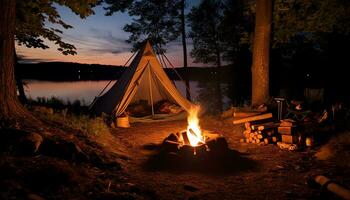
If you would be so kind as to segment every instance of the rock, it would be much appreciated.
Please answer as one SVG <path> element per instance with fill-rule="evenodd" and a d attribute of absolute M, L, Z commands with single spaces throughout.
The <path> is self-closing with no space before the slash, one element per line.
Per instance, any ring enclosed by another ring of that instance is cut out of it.
<path fill-rule="evenodd" d="M 42 144 L 40 150 L 41 153 L 45 155 L 50 156 L 61 158 L 68 160 L 77 160 L 82 161 L 88 159 L 84 152 L 81 149 L 78 145 L 71 141 L 67 141 L 58 139 L 54 139 L 50 138 L 51 139 L 45 139 Z"/>
<path fill-rule="evenodd" d="M 36 153 L 38 150 L 43 141 L 43 137 L 38 133 L 25 131 L 24 130 L 14 129 L 0 129 L 0 133 L 2 137 L 0 141 L 0 151 L 3 151 L 12 152 L 16 154 L 22 154 L 26 155 Z"/>
<path fill-rule="evenodd" d="M 43 141 L 43 137 L 40 134 L 36 133 L 30 133 L 23 137 L 20 145 L 20 149 L 22 153 L 27 154 L 32 154 L 37 152 L 39 148 Z"/>
<path fill-rule="evenodd" d="M 15 152 L 17 149 L 23 137 L 27 136 L 28 134 L 28 132 L 22 130 L 16 129 L 0 129 L 1 140 L 0 141 L 0 151 L 3 152 Z"/>
<path fill-rule="evenodd" d="M 184 187 L 184 189 L 191 192 L 195 192 L 199 190 L 199 189 L 191 185 L 185 184 Z"/>
<path fill-rule="evenodd" d="M 172 132 L 169 136 L 164 139 L 163 143 L 167 141 L 178 142 L 179 142 L 179 139 L 177 135 L 173 133 Z"/>
<path fill-rule="evenodd" d="M 28 200 L 45 200 L 45 199 L 38 195 L 34 194 L 28 194 L 27 196 Z"/>

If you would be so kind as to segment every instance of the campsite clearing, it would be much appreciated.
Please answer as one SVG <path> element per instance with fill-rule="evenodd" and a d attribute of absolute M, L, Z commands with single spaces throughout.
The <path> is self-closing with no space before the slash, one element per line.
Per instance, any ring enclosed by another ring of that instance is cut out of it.
<path fill-rule="evenodd" d="M 321 163 L 314 158 L 314 149 L 301 152 L 293 152 L 280 150 L 276 145 L 259 146 L 252 144 L 239 143 L 243 127 L 210 118 L 201 119 L 203 129 L 215 131 L 224 135 L 227 140 L 232 151 L 231 159 L 223 164 L 209 163 L 201 168 L 193 168 L 186 166 L 186 163 L 178 163 L 172 166 L 167 165 L 158 154 L 159 145 L 168 134 L 183 130 L 186 126 L 186 121 L 165 122 L 156 124 L 152 123 L 137 124 L 127 129 L 120 128 L 112 130 L 114 144 L 103 143 L 106 149 L 122 148 L 129 159 L 120 161 L 123 168 L 130 176 L 132 181 L 136 184 L 151 188 L 160 199 L 303 199 L 318 198 L 319 190 L 312 190 L 306 183 L 308 176 L 318 174 L 331 173 L 335 176 L 343 176 L 344 171 L 337 171 L 345 166 L 334 166 L 331 162 Z M 349 179 L 342 180 L 349 183 Z"/>

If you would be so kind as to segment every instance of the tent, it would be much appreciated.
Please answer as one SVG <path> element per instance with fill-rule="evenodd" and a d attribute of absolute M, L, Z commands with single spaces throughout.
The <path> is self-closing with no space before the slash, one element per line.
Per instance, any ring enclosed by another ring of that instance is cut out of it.
<path fill-rule="evenodd" d="M 188 112 L 194 104 L 184 98 L 176 88 L 174 84 L 168 77 L 163 69 L 163 68 L 156 56 L 150 42 L 147 40 L 138 52 L 129 66 L 118 81 L 103 95 L 95 99 L 91 107 L 91 111 L 97 114 L 105 113 L 116 117 L 121 116 L 130 104 L 141 101 L 145 102 L 152 107 L 152 113 L 151 117 L 143 117 L 142 119 L 156 119 L 160 120 L 177 119 L 179 118 L 174 114 L 157 114 L 154 110 L 154 105 L 158 102 L 165 100 L 176 104 Z M 182 111 L 182 116 L 187 114 Z M 130 121 L 133 122 L 138 120 L 135 119 Z"/>

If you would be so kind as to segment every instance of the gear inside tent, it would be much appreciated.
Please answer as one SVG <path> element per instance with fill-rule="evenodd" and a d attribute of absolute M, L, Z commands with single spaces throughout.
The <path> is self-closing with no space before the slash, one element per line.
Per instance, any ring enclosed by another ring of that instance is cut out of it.
<path fill-rule="evenodd" d="M 195 105 L 182 96 L 165 72 L 155 53 L 149 40 L 148 39 L 137 53 L 130 65 L 125 71 L 120 78 L 110 89 L 100 96 L 95 98 L 90 108 L 94 114 L 99 114 L 103 113 L 117 117 L 129 114 L 130 122 L 165 121 L 186 118 L 187 112 Z"/>

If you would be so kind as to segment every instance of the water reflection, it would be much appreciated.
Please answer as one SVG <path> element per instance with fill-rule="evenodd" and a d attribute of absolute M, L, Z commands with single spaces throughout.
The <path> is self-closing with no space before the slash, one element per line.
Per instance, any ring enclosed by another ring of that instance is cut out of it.
<path fill-rule="evenodd" d="M 49 98 L 54 97 L 61 100 L 65 103 L 72 102 L 79 100 L 84 105 L 89 105 L 108 83 L 110 81 L 76 81 L 62 82 L 48 81 L 26 80 L 25 92 L 27 97 L 35 100 L 38 98 Z M 207 113 L 215 114 L 228 107 L 233 101 L 229 98 L 228 98 L 226 93 L 228 85 L 217 81 L 189 81 L 190 92 L 192 101 L 200 104 Z M 186 84 L 182 81 L 174 81 L 175 85 L 184 97 L 186 96 Z M 107 87 L 106 92 L 113 84 L 117 81 L 112 81 L 112 83 Z"/>

